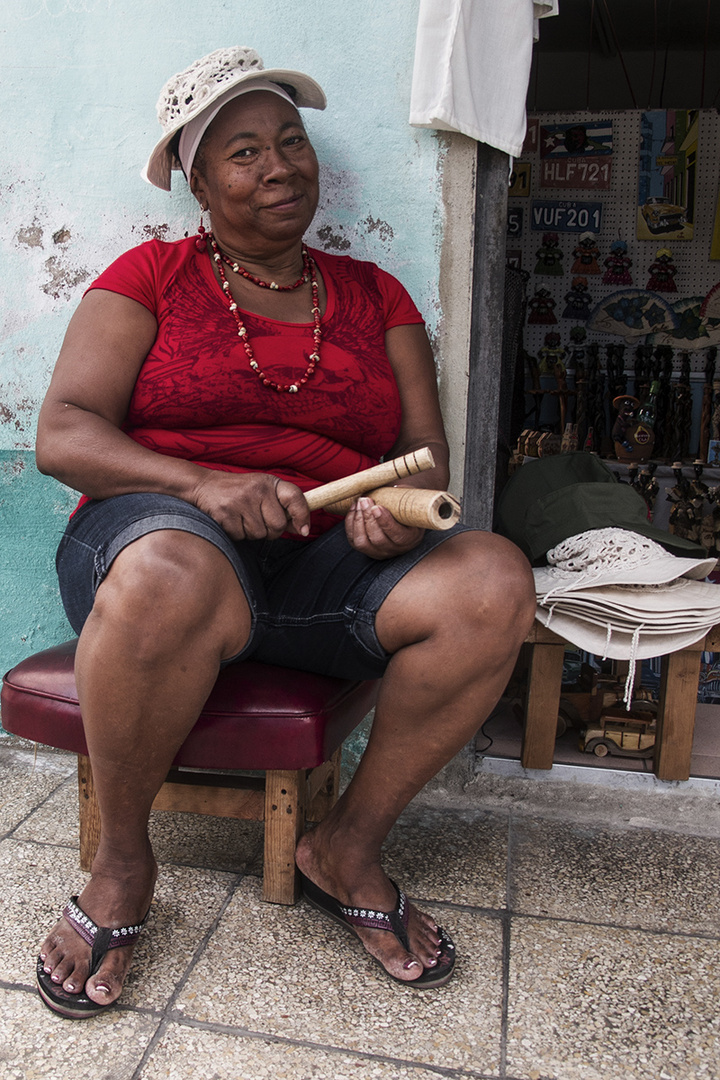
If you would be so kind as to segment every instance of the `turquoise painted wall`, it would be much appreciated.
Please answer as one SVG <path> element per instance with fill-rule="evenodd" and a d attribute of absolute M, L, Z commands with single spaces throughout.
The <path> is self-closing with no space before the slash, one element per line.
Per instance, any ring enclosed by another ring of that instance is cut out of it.
<path fill-rule="evenodd" d="M 11 0 L 0 9 L 0 70 L 2 74 L 0 193 L 0 665 L 4 670 L 24 656 L 69 635 L 54 581 L 53 551 L 74 496 L 59 484 L 36 473 L 33 452 L 37 414 L 68 320 L 87 283 L 121 251 L 152 236 L 171 239 L 197 229 L 196 205 L 180 181 L 169 195 L 145 184 L 138 174 L 160 132 L 154 108 L 162 82 L 198 57 L 222 45 L 241 44 L 256 47 L 267 65 L 294 67 L 314 75 L 325 89 L 330 103 L 326 112 L 305 114 L 322 165 L 323 198 L 308 238 L 313 245 L 375 260 L 404 282 L 427 317 L 431 335 L 439 324 L 438 276 L 443 220 L 441 189 L 443 150 L 433 133 L 407 125 L 418 0 L 181 0 Z"/>

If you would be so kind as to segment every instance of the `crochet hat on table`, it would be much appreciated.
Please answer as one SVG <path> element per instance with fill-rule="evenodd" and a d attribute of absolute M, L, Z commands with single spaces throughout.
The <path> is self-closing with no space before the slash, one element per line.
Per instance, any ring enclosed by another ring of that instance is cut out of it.
<path fill-rule="evenodd" d="M 164 134 L 153 150 L 142 174 L 148 182 L 165 190 L 171 190 L 171 171 L 182 167 L 170 147 L 174 136 L 190 121 L 212 106 L 219 97 L 235 86 L 254 81 L 265 80 L 292 87 L 295 92 L 295 105 L 323 110 L 326 106 L 326 97 L 318 83 L 309 76 L 293 70 L 273 68 L 265 70 L 262 59 L 253 48 L 237 46 L 217 50 L 198 60 L 187 69 L 171 77 L 161 91 L 157 104 L 157 115 Z"/>
<path fill-rule="evenodd" d="M 546 599 L 573 591 L 617 585 L 662 585 L 680 578 L 689 578 L 702 581 L 716 568 L 716 558 L 702 559 L 676 556 L 654 541 L 638 532 L 617 528 L 593 529 L 570 537 L 547 552 L 547 565 L 534 570 L 536 592 Z"/>

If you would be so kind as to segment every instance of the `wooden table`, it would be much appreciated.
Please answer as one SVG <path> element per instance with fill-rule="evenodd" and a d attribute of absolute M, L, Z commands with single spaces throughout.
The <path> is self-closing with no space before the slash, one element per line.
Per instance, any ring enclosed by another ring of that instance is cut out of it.
<path fill-rule="evenodd" d="M 653 763 L 653 771 L 659 779 L 667 781 L 685 780 L 689 779 L 701 656 L 702 651 L 720 651 L 720 624 L 691 646 L 661 657 L 661 680 Z M 569 643 L 536 621 L 525 642 L 530 654 L 521 758 L 522 766 L 531 769 L 548 769 L 552 768 L 561 690 L 564 652 Z"/>

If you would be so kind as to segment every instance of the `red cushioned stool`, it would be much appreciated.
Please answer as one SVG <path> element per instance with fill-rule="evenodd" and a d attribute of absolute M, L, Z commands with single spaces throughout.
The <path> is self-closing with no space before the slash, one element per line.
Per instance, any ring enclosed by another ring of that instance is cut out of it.
<path fill-rule="evenodd" d="M 373 707 L 378 682 L 355 682 L 247 661 L 222 670 L 196 724 L 181 747 L 152 808 L 265 821 L 263 898 L 269 902 L 293 904 L 299 895 L 293 852 L 307 820 L 321 820 L 337 800 L 341 743 Z M 24 738 L 78 754 L 78 771 L 81 868 L 89 871 L 99 842 L 100 822 L 74 677 L 75 640 L 27 657 L 4 677 L 1 700 L 3 728 Z M 265 770 L 265 777 L 226 775 L 235 771 Z"/>

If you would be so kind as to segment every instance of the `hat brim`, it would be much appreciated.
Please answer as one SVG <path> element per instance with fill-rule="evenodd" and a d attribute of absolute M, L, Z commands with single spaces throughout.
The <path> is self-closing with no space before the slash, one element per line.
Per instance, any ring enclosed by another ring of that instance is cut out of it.
<path fill-rule="evenodd" d="M 284 69 L 261 69 L 256 71 L 240 72 L 234 83 L 228 80 L 219 85 L 215 91 L 203 100 L 203 106 L 192 116 L 199 116 L 214 104 L 217 99 L 234 85 L 246 85 L 254 81 L 267 80 L 292 86 L 296 93 L 295 105 L 299 108 L 313 108 L 324 111 L 327 104 L 325 93 L 314 79 L 300 72 Z M 170 145 L 177 134 L 188 121 L 187 116 L 182 122 L 178 122 L 166 131 L 151 153 L 141 175 L 147 182 L 163 190 L 171 191 L 171 175 L 173 170 L 179 170 L 181 166 L 170 149 Z"/>
<path fill-rule="evenodd" d="M 524 549 L 534 564 L 545 557 L 546 553 L 567 538 L 592 529 L 614 527 L 636 532 L 656 542 L 676 556 L 702 558 L 706 556 L 706 550 L 696 543 L 656 527 L 647 521 L 647 508 L 643 500 L 631 486 L 623 484 L 593 483 L 572 484 L 551 492 L 537 499 L 528 509 L 524 523 Z"/>
<path fill-rule="evenodd" d="M 593 454 L 577 451 L 527 462 L 513 474 L 501 493 L 496 512 L 495 529 L 518 545 L 535 566 L 544 563 L 546 552 L 569 537 L 593 529 L 613 527 L 628 529 L 655 541 L 675 555 L 700 558 L 707 556 L 706 550 L 698 544 L 655 527 L 647 521 L 647 507 L 641 496 L 629 485 L 620 483 L 608 466 Z"/>
<path fill-rule="evenodd" d="M 632 630 L 639 625 L 651 627 L 662 625 L 668 628 L 689 629 L 697 625 L 716 624 L 720 619 L 720 590 L 713 584 L 682 579 L 663 587 L 609 587 L 568 593 L 560 598 L 540 602 L 544 608 L 604 623 L 608 621 Z"/>
<path fill-rule="evenodd" d="M 681 632 L 640 630 L 637 642 L 633 648 L 634 633 L 616 627 L 610 622 L 611 633 L 608 641 L 607 623 L 592 621 L 538 607 L 536 616 L 541 625 L 548 626 L 561 637 L 582 650 L 597 656 L 623 660 L 660 657 L 687 647 L 704 638 L 711 628 L 712 624 L 700 626 L 694 629 Z"/>
<path fill-rule="evenodd" d="M 592 589 L 615 585 L 663 585 L 680 578 L 702 581 L 716 568 L 717 562 L 716 558 L 698 559 L 686 558 L 666 553 L 638 566 L 617 565 L 598 573 L 587 571 L 564 571 L 554 566 L 536 567 L 533 572 L 538 596 L 550 593 L 555 596 L 582 589 Z"/>

